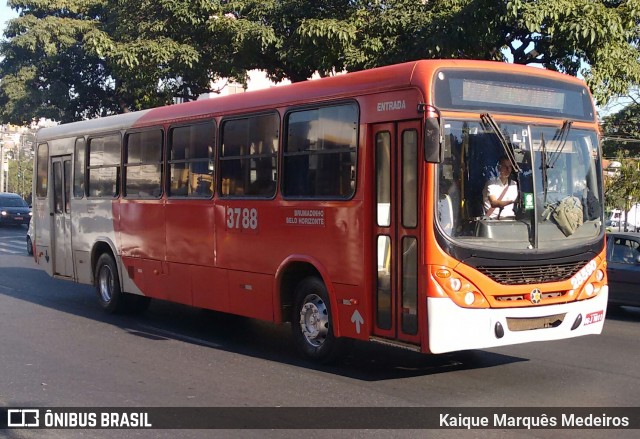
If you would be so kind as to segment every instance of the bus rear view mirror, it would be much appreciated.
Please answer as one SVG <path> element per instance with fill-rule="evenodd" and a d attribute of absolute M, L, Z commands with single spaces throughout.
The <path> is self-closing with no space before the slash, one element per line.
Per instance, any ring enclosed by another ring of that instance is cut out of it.
<path fill-rule="evenodd" d="M 425 122 L 424 133 L 424 151 L 425 161 L 431 163 L 440 163 L 442 160 L 442 154 L 440 130 L 440 125 L 438 117 L 428 117 Z"/>

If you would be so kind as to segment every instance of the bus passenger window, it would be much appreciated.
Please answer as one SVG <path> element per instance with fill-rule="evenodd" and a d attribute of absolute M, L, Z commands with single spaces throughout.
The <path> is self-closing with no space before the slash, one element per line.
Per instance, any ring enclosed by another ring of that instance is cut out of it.
<path fill-rule="evenodd" d="M 170 130 L 169 137 L 169 155 L 168 159 L 169 173 L 169 197 L 178 197 L 212 198 L 214 190 L 214 165 L 213 146 L 215 142 L 215 127 L 214 122 L 208 122 L 176 127 Z"/>
<path fill-rule="evenodd" d="M 48 143 L 41 143 L 37 145 L 37 149 L 36 188 L 36 196 L 39 198 L 43 198 L 47 196 L 48 182 L 48 172 L 49 154 Z"/>
<path fill-rule="evenodd" d="M 87 169 L 89 189 L 88 195 L 91 197 L 98 197 L 113 198 L 119 195 L 120 162 L 121 148 L 121 139 L 119 134 L 113 134 L 113 135 L 91 138 L 88 143 L 88 158 Z"/>
<path fill-rule="evenodd" d="M 75 143 L 74 162 L 74 183 L 73 192 L 75 198 L 83 198 L 85 194 L 85 170 L 86 148 L 86 144 L 84 138 L 78 138 Z"/>
<path fill-rule="evenodd" d="M 259 115 L 236 119 L 224 120 L 221 132 L 222 141 L 220 155 L 221 196 L 233 197 L 248 197 L 271 198 L 275 195 L 276 185 L 277 154 L 279 139 L 279 116 L 275 113 Z"/>
<path fill-rule="evenodd" d="M 161 179 L 162 169 L 163 131 L 158 129 L 156 130 L 150 130 L 137 133 L 131 133 L 126 135 L 125 176 L 125 197 L 130 198 L 136 197 L 143 198 L 159 198 L 162 193 Z"/>
<path fill-rule="evenodd" d="M 293 112 L 288 115 L 287 125 L 287 141 L 284 153 L 284 176 L 283 191 L 285 196 L 294 197 L 340 199 L 350 198 L 355 191 L 355 179 L 358 121 L 358 108 L 356 104 L 347 104 Z"/>

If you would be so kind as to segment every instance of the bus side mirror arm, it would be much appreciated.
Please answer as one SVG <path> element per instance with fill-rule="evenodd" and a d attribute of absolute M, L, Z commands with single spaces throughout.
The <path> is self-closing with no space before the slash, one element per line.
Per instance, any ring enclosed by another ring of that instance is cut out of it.
<path fill-rule="evenodd" d="M 427 117 L 425 121 L 424 130 L 424 153 L 425 161 L 429 163 L 442 163 L 444 150 L 442 146 L 443 142 L 441 133 L 440 118 L 438 117 Z"/>

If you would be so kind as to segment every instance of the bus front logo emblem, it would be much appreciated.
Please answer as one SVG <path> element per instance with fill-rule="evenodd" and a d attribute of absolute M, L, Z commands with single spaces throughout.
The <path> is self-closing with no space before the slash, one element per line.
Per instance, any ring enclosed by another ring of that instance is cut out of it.
<path fill-rule="evenodd" d="M 532 290 L 528 297 L 532 304 L 538 304 L 541 302 L 542 298 L 542 294 L 540 290 L 536 288 Z"/>

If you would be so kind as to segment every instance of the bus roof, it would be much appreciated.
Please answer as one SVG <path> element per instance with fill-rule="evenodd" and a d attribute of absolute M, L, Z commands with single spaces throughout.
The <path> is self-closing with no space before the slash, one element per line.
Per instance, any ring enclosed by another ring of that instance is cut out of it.
<path fill-rule="evenodd" d="M 435 70 L 442 68 L 455 68 L 475 70 L 490 70 L 533 75 L 580 85 L 586 87 L 583 81 L 573 77 L 543 69 L 500 62 L 467 60 L 420 60 L 313 80 L 273 87 L 266 89 L 144 110 L 41 129 L 38 134 L 39 140 L 73 136 L 97 132 L 115 131 L 135 127 L 142 127 L 210 117 L 219 114 L 232 114 L 240 112 L 257 111 L 295 104 L 344 99 L 354 96 L 376 93 L 414 86 L 422 87 L 425 94 L 430 94 L 430 90 L 424 90 L 426 84 L 422 78 L 429 78 Z"/>

